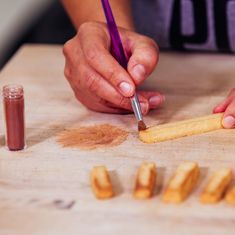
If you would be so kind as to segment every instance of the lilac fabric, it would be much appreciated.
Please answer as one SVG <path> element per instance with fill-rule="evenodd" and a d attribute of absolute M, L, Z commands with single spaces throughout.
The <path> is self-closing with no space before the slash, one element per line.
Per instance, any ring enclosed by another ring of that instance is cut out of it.
<path fill-rule="evenodd" d="M 133 8 L 133 13 L 136 25 L 138 31 L 155 39 L 161 48 L 170 48 L 182 50 L 216 51 L 227 52 L 235 52 L 235 0 L 132 0 Z"/>

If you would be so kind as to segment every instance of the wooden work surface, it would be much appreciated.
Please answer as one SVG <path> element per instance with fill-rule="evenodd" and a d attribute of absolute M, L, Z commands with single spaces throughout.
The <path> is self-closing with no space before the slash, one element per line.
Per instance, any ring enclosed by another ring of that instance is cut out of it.
<path fill-rule="evenodd" d="M 54 46 L 26 46 L 21 49 L 0 74 L 0 85 L 11 83 L 20 83 L 25 87 L 27 132 L 27 149 L 20 152 L 8 152 L 3 145 L 0 149 L 0 234 L 9 235 L 15 234 L 20 235 L 42 234 L 63 235 L 72 234 L 91 235 L 95 234 L 104 235 L 126 235 L 133 234 L 138 235 L 187 234 L 196 235 L 200 234 L 227 235 L 235 233 L 235 208 L 223 202 L 213 206 L 201 205 L 198 201 L 198 196 L 202 188 L 211 172 L 223 166 L 235 167 L 235 132 L 231 130 L 223 130 L 212 133 L 151 145 L 142 144 L 137 138 L 135 130 L 136 124 L 133 114 L 124 116 L 100 114 L 89 111 L 77 102 L 63 74 L 64 59 L 60 47 Z M 223 99 L 234 85 L 235 79 L 235 57 L 227 55 L 211 55 L 162 53 L 158 69 L 145 85 L 148 89 L 155 88 L 166 94 L 167 101 L 162 108 L 149 114 L 145 121 L 150 125 L 175 121 L 210 114 L 214 106 Z M 82 125 L 100 124 L 107 123 L 119 126 L 131 132 L 127 141 L 117 147 L 87 151 L 83 151 L 76 149 L 66 149 L 59 146 L 55 140 L 56 135 L 66 128 Z M 193 195 L 184 203 L 180 205 L 166 205 L 161 202 L 162 189 L 178 165 L 185 160 L 195 161 L 199 163 L 202 173 L 202 180 Z M 153 199 L 146 201 L 137 201 L 133 199 L 131 193 L 137 168 L 145 160 L 154 161 L 159 168 L 159 175 L 157 192 Z M 118 195 L 114 199 L 106 201 L 99 201 L 94 198 L 89 185 L 89 173 L 92 167 L 101 164 L 105 164 L 110 171 Z M 1 133 L 3 133 L 3 117 L 1 108 Z"/>

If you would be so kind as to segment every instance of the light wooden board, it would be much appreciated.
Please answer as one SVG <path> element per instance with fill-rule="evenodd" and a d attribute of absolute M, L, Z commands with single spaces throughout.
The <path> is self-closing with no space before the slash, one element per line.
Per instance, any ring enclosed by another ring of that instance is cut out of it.
<path fill-rule="evenodd" d="M 8 152 L 3 145 L 0 149 L 0 234 L 9 235 L 15 234 L 20 235 L 39 234 L 47 235 L 84 234 L 88 235 L 99 234 L 135 235 L 189 234 L 234 234 L 235 224 L 235 208 L 222 202 L 217 205 L 209 206 L 201 205 L 198 201 L 198 195 L 211 172 L 221 167 L 235 167 L 235 134 L 233 130 L 229 131 L 224 130 L 163 143 L 147 145 L 137 140 L 136 125 L 133 115 L 120 116 L 95 113 L 88 110 L 76 101 L 70 88 L 63 76 L 63 69 L 64 61 L 60 47 L 54 46 L 28 46 L 22 48 L 0 74 L 0 85 L 11 83 L 19 83 L 24 85 L 26 96 L 27 142 L 28 148 L 22 152 Z M 227 55 L 187 54 L 162 53 L 158 68 L 145 85 L 147 89 L 154 88 L 166 94 L 167 101 L 164 106 L 146 117 L 146 121 L 149 125 L 174 121 L 210 114 L 214 106 L 223 99 L 230 89 L 234 86 L 235 78 L 235 57 Z M 98 124 L 108 123 L 117 125 L 132 132 L 125 143 L 117 147 L 92 151 L 83 151 L 75 149 L 63 149 L 55 142 L 55 136 L 65 128 L 80 125 Z M 166 205 L 161 202 L 162 189 L 178 165 L 185 160 L 197 161 L 201 168 L 203 178 L 193 195 L 183 205 Z M 139 166 L 145 159 L 154 162 L 160 169 L 156 196 L 148 201 L 137 201 L 133 199 L 131 194 L 134 183 L 134 177 Z M 89 182 L 89 173 L 92 166 L 105 164 L 110 171 L 118 196 L 112 200 L 99 202 L 95 199 L 90 189 Z M 0 132 L 3 133 L 3 117 L 1 108 Z M 65 207 L 73 204 L 72 209 L 65 209 Z"/>

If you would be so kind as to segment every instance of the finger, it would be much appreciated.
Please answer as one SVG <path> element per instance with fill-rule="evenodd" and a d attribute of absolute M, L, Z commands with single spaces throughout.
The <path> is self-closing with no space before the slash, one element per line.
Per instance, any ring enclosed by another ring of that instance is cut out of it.
<path fill-rule="evenodd" d="M 78 64 L 81 56 L 82 56 L 82 52 L 81 48 L 80 43 L 77 37 L 75 37 L 65 43 L 63 47 L 63 53 L 67 62 L 70 64 Z"/>
<path fill-rule="evenodd" d="M 145 115 L 151 110 L 149 109 L 155 109 L 162 104 L 165 100 L 165 96 L 161 94 L 158 92 L 153 92 L 149 91 L 149 92 L 142 91 L 138 91 L 137 93 L 141 108 L 142 114 Z M 118 106 L 112 104 L 111 106 L 114 107 L 118 108 Z"/>
<path fill-rule="evenodd" d="M 79 46 L 76 51 L 77 53 L 75 56 L 73 50 L 69 53 L 72 58 L 75 58 L 72 60 L 66 60 L 65 74 L 69 81 L 73 89 L 78 90 L 82 87 L 84 90 L 88 90 L 95 95 L 111 103 L 115 104 L 119 108 L 128 110 L 132 111 L 130 99 L 123 96 L 109 83 L 99 74 L 92 68 L 87 63 L 84 58 L 84 54 Z M 70 72 L 73 71 L 73 74 Z"/>
<path fill-rule="evenodd" d="M 235 100 L 233 100 L 228 106 L 225 111 L 225 112 L 222 123 L 224 127 L 224 128 L 229 129 L 234 128 L 235 126 Z"/>
<path fill-rule="evenodd" d="M 83 81 L 85 82 L 82 75 L 80 77 L 80 72 L 79 72 L 81 67 L 84 63 L 84 57 L 78 38 L 73 38 L 73 39 L 69 41 L 64 45 L 63 50 L 64 55 L 66 60 L 65 61 L 65 66 L 64 73 L 71 86 L 74 91 L 75 95 L 79 101 L 80 101 L 90 109 L 96 111 L 100 112 L 111 113 L 124 114 L 132 111 L 128 111 L 124 109 L 122 109 L 116 106 L 117 107 L 112 107 L 109 102 L 104 100 L 101 98 L 90 92 L 89 89 L 81 89 L 87 86 L 84 86 Z M 94 84 L 92 88 L 95 88 Z M 117 93 L 116 89 L 114 93 Z M 131 110 L 131 108 L 129 105 L 129 109 Z"/>
<path fill-rule="evenodd" d="M 124 68 L 122 68 L 110 53 L 108 49 L 110 49 L 105 47 L 104 39 L 97 33 L 96 38 L 94 32 L 90 33 L 88 31 L 85 35 L 83 34 L 80 35 L 79 39 L 81 43 L 82 49 L 85 56 L 86 60 L 90 66 L 94 69 L 104 78 L 112 85 L 114 86 L 117 91 L 121 94 L 126 97 L 130 97 L 134 95 L 135 89 L 135 85 L 132 79 Z"/>
<path fill-rule="evenodd" d="M 82 88 L 105 100 L 109 103 L 113 105 L 116 109 L 120 109 L 117 113 L 126 113 L 128 112 L 123 110 L 129 110 L 129 112 L 133 112 L 131 105 L 130 99 L 123 96 L 118 92 L 104 79 L 94 70 L 87 64 L 82 55 L 84 53 L 78 50 L 77 51 L 77 58 L 75 62 L 72 60 L 66 60 L 65 71 L 65 75 L 67 79 L 68 79 L 73 90 L 80 90 Z M 79 60 L 79 63 L 76 62 Z M 70 72 L 73 71 L 73 74 Z"/>
<path fill-rule="evenodd" d="M 139 94 L 144 97 L 148 100 L 150 109 L 154 109 L 161 105 L 165 100 L 165 96 L 159 93 L 160 92 L 146 91 L 138 91 L 138 95 Z"/>
<path fill-rule="evenodd" d="M 140 84 L 152 73 L 156 66 L 158 61 L 158 56 L 159 50 L 155 42 L 147 37 L 143 37 L 141 36 L 139 40 L 135 39 L 133 39 L 134 43 L 132 44 L 130 49 L 132 54 L 129 60 L 128 67 L 128 71 L 131 75 L 134 80 L 136 85 Z"/>
<path fill-rule="evenodd" d="M 141 111 L 143 115 L 145 115 L 149 112 L 150 108 L 149 104 L 148 99 L 147 99 L 143 96 L 139 94 L 137 94 L 140 105 Z M 120 108 L 120 106 L 118 105 L 112 104 L 114 103 L 107 102 L 110 107 L 116 108 Z M 133 113 L 133 109 L 132 107 L 129 109 L 124 111 L 127 111 L 123 113 Z"/>
<path fill-rule="evenodd" d="M 229 97 L 227 98 L 222 102 L 214 108 L 213 112 L 216 113 L 220 113 L 225 112 L 226 109 L 231 102 L 231 98 Z"/>
<path fill-rule="evenodd" d="M 226 99 L 214 108 L 213 112 L 216 113 L 226 112 L 224 111 L 226 110 L 228 106 L 232 101 L 235 97 L 235 88 L 233 88 L 230 92 Z"/>
<path fill-rule="evenodd" d="M 147 115 L 149 113 L 150 109 L 149 101 L 148 100 L 145 96 L 141 95 L 138 91 L 137 94 L 140 105 L 141 109 L 143 115 Z"/>
<path fill-rule="evenodd" d="M 131 110 L 122 109 L 118 107 L 118 106 L 107 101 L 104 101 L 106 106 L 114 109 L 119 110 L 119 112 L 117 113 L 122 114 L 130 114 L 134 112 Z"/>
<path fill-rule="evenodd" d="M 96 96 L 101 98 L 114 107 L 122 110 L 121 113 L 127 113 L 123 111 L 125 110 L 129 111 L 133 112 L 133 111 L 130 98 L 127 98 L 123 96 L 104 79 L 95 71 L 94 70 L 83 63 L 79 65 L 79 73 L 71 76 L 75 77 L 83 79 L 79 79 L 78 78 L 79 82 L 74 81 L 72 82 L 72 86 L 74 90 L 79 90 L 82 88 L 85 90 L 89 90 L 90 93 Z M 141 108 L 143 115 L 146 115 L 149 111 L 150 108 L 148 98 L 152 95 L 157 93 L 151 93 L 147 99 L 143 94 L 138 96 Z"/>
<path fill-rule="evenodd" d="M 113 107 L 106 101 L 94 95 L 87 92 L 84 93 L 83 91 L 77 91 L 75 95 L 77 99 L 89 109 L 93 111 L 98 112 L 114 114 L 125 114 L 131 111 L 129 111 L 115 107 Z"/>
<path fill-rule="evenodd" d="M 131 103 L 129 98 L 127 98 L 122 95 L 98 73 L 86 64 L 82 64 L 79 69 L 79 73 L 78 77 L 81 77 L 79 86 L 83 87 L 85 90 L 89 90 L 90 92 L 98 97 L 99 97 L 106 101 L 115 105 L 119 108 L 128 110 L 132 111 Z"/>

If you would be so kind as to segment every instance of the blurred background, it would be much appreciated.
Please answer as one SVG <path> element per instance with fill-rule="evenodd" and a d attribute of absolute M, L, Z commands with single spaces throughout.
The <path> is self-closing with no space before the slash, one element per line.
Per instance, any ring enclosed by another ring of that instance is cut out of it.
<path fill-rule="evenodd" d="M 72 25 L 59 0 L 0 0 L 0 69 L 2 69 L 5 64 L 23 43 L 63 44 L 75 34 L 75 30 Z"/>

